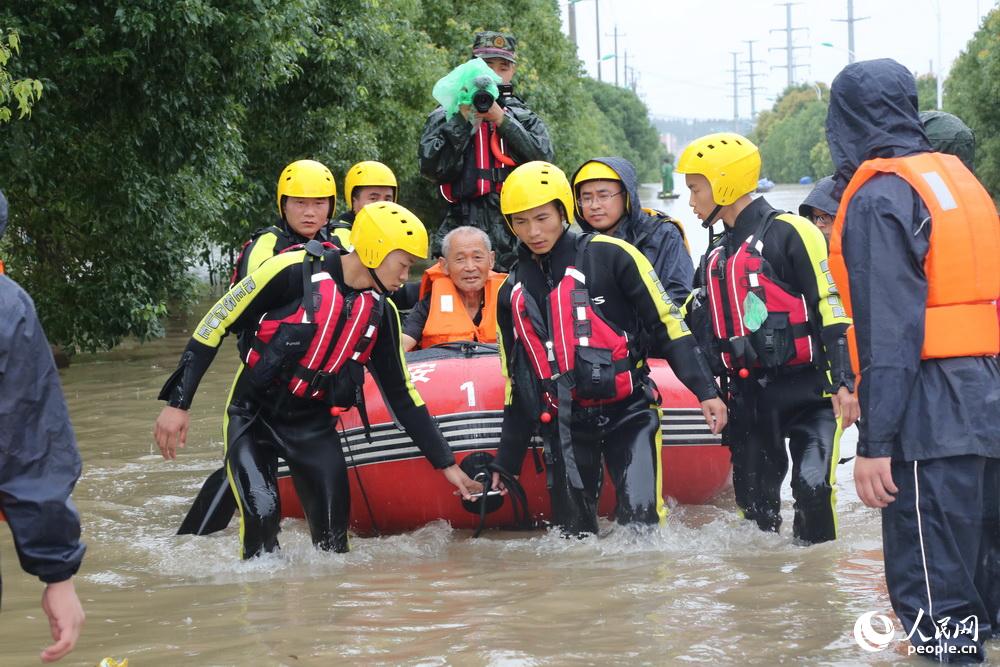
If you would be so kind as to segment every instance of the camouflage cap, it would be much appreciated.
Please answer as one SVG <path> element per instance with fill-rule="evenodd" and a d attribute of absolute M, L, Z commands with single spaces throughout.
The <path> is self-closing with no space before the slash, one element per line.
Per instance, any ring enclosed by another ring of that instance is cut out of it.
<path fill-rule="evenodd" d="M 483 31 L 475 34 L 472 50 L 473 55 L 484 59 L 493 58 L 502 58 L 512 62 L 516 62 L 516 38 L 509 34 L 493 31 Z"/>

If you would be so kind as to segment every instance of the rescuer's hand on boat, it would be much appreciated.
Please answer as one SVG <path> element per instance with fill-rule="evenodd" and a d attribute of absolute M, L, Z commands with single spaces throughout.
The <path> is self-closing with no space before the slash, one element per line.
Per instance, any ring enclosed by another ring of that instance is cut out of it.
<path fill-rule="evenodd" d="M 506 487 L 503 483 L 499 472 L 492 472 L 492 489 L 500 491 L 500 495 L 504 496 L 508 494 L 508 491 Z M 515 479 L 517 478 L 515 475 Z"/>
<path fill-rule="evenodd" d="M 701 402 L 701 407 L 706 423 L 713 434 L 720 434 L 728 422 L 728 414 L 726 405 L 720 398 L 716 397 Z"/>
<path fill-rule="evenodd" d="M 473 480 L 455 463 L 441 470 L 448 481 L 458 489 L 454 494 L 461 495 L 464 500 L 473 500 L 472 493 L 483 493 L 483 485 Z"/>
<path fill-rule="evenodd" d="M 860 407 L 857 395 L 845 387 L 840 387 L 836 394 L 831 397 L 834 412 L 835 416 L 841 419 L 841 428 L 846 429 L 855 423 L 860 415 Z"/>
<path fill-rule="evenodd" d="M 165 406 L 162 410 L 156 421 L 154 432 L 154 437 L 164 459 L 169 460 L 176 459 L 176 450 L 185 446 L 187 433 L 190 422 L 190 416 L 188 411 L 176 407 Z"/>
<path fill-rule="evenodd" d="M 858 455 L 855 460 L 854 478 L 857 492 L 859 497 L 865 505 L 869 507 L 882 509 L 895 500 L 894 494 L 899 492 L 891 476 L 891 457 L 885 457 L 869 458 Z"/>

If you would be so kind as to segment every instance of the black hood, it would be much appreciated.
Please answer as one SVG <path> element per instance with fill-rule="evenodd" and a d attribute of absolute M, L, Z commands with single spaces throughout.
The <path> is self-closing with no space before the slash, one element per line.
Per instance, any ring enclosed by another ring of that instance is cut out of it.
<path fill-rule="evenodd" d="M 833 176 L 827 176 L 818 181 L 799 207 L 799 216 L 808 217 L 812 214 L 812 208 L 818 209 L 830 215 L 836 215 L 839 204 L 839 199 L 834 197 L 835 180 Z"/>
<path fill-rule="evenodd" d="M 634 166 L 629 160 L 619 157 L 601 157 L 588 160 L 576 170 L 570 180 L 571 184 L 575 182 L 578 173 L 589 161 L 604 164 L 612 169 L 619 175 L 627 195 L 625 218 L 616 230 L 614 236 L 622 236 L 621 228 L 628 223 L 636 223 L 641 219 L 642 211 L 642 206 L 638 191 L 638 180 Z M 597 231 L 585 221 L 577 208 L 575 212 L 575 218 L 581 229 L 589 233 Z M 576 192 L 574 186 L 574 199 L 576 199 Z"/>
<path fill-rule="evenodd" d="M 975 137 L 973 131 L 959 118 L 953 114 L 941 111 L 932 110 L 922 112 L 918 114 L 933 150 L 959 157 L 970 171 L 974 169 L 975 147 Z"/>
<path fill-rule="evenodd" d="M 902 65 L 892 59 L 880 59 L 850 64 L 839 73 L 832 83 L 830 103 L 826 123 L 826 135 L 835 169 L 835 199 L 839 197 L 861 163 L 869 159 L 880 157 L 897 157 L 931 151 L 931 147 L 919 118 L 916 85 L 913 75 Z"/>

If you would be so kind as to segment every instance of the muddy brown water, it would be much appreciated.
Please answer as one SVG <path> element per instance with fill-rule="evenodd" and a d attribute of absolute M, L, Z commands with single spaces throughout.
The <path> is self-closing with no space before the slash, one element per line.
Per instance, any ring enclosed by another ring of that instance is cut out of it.
<path fill-rule="evenodd" d="M 866 653 L 853 640 L 854 623 L 863 612 L 891 613 L 883 582 L 879 515 L 861 505 L 853 489 L 851 463 L 839 467 L 840 540 L 804 549 L 791 543 L 791 497 L 786 485 L 784 496 L 785 533 L 762 534 L 737 518 L 730 488 L 708 505 L 673 507 L 666 527 L 645 535 L 605 523 L 601 536 L 570 542 L 547 533 L 494 532 L 476 540 L 440 521 L 405 535 L 352 540 L 352 553 L 341 555 L 315 552 L 302 521 L 284 521 L 281 552 L 250 562 L 239 561 L 236 524 L 211 538 L 173 535 L 203 479 L 221 463 L 221 412 L 236 363 L 235 348 L 227 342 L 198 392 L 187 448 L 170 464 L 154 453 L 150 429 L 161 406 L 155 394 L 175 363 L 198 314 L 173 322 L 165 339 L 76 360 L 61 376 L 85 466 L 74 496 L 82 515 L 88 552 L 76 584 L 88 616 L 79 646 L 62 664 L 95 665 L 104 657 L 129 658 L 130 665 L 326 665 L 330 664 L 501 665 L 626 664 L 880 664 L 907 662 L 900 642 L 879 653 Z M 4 566 L 4 606 L 0 619 L 0 665 L 38 665 L 37 655 L 48 639 L 47 624 L 39 608 L 40 584 L 19 571 L 8 531 L 0 529 L 0 557 Z M 686 221 L 697 256 L 706 242 L 683 199 L 657 204 Z M 778 188 L 768 199 L 787 208 L 796 208 L 808 187 Z M 854 453 L 854 428 L 845 437 L 842 456 Z"/>

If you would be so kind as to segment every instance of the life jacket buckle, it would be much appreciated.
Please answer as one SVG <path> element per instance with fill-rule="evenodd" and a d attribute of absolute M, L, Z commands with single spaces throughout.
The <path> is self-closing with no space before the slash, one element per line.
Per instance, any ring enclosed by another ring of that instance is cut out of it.
<path fill-rule="evenodd" d="M 316 371 L 309 381 L 308 386 L 310 390 L 317 392 L 321 390 L 325 390 L 328 386 L 331 375 L 322 371 Z"/>

